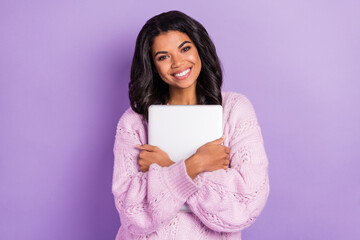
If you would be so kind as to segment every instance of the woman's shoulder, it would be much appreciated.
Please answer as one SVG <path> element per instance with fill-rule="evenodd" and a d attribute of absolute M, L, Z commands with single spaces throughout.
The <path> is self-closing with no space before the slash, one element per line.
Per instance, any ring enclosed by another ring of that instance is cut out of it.
<path fill-rule="evenodd" d="M 222 95 L 223 107 L 228 107 L 233 108 L 231 107 L 236 107 L 236 105 L 242 104 L 244 105 L 251 104 L 251 103 L 248 97 L 244 94 L 232 91 L 221 91 Z"/>
<path fill-rule="evenodd" d="M 227 119 L 235 118 L 238 119 L 250 117 L 256 117 L 253 105 L 249 99 L 246 95 L 241 93 L 230 91 L 224 91 L 223 93 L 222 91 L 223 102 L 222 107 L 223 105 L 223 110 L 224 114 L 229 116 Z"/>
<path fill-rule="evenodd" d="M 143 128 L 146 124 L 141 114 L 137 113 L 130 107 L 128 107 L 121 116 L 118 122 L 117 126 L 118 130 L 120 128 L 130 130 L 135 130 L 141 128 Z"/>

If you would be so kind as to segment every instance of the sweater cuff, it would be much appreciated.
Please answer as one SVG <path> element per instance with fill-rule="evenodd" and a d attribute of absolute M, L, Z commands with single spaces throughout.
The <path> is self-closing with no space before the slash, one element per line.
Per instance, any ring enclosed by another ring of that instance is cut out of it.
<path fill-rule="evenodd" d="M 182 160 L 168 167 L 163 168 L 163 179 L 168 186 L 170 191 L 177 197 L 182 200 L 186 201 L 188 197 L 198 190 L 198 187 L 188 175 L 186 169 L 185 160 Z"/>

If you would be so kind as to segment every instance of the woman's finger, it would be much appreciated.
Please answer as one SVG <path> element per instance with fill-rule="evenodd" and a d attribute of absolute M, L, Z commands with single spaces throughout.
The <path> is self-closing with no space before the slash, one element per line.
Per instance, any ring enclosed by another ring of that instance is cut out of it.
<path fill-rule="evenodd" d="M 225 147 L 225 152 L 229 154 L 230 152 L 230 148 L 229 147 Z"/>
<path fill-rule="evenodd" d="M 136 147 L 142 150 L 144 150 L 151 151 L 151 152 L 156 150 L 156 146 L 151 145 L 147 144 L 141 145 L 137 144 L 139 145 L 136 145 Z"/>
<path fill-rule="evenodd" d="M 224 134 L 223 136 L 213 141 L 209 142 L 209 144 L 222 144 L 224 141 L 226 137 L 225 136 Z"/>

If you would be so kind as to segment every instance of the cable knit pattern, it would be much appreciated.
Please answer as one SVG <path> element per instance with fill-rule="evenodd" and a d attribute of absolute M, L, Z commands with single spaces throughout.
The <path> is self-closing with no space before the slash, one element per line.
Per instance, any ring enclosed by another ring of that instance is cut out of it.
<path fill-rule="evenodd" d="M 253 223 L 265 206 L 269 193 L 268 163 L 260 127 L 253 107 L 247 96 L 234 92 L 222 92 L 223 100 L 223 131 L 227 137 L 223 145 L 230 147 L 230 168 L 201 173 L 193 180 L 187 175 L 184 159 L 168 167 L 161 167 L 155 163 L 151 165 L 148 172 L 142 173 L 137 162 L 139 150 L 134 146 L 147 143 L 147 122 L 142 120 L 141 116 L 129 108 L 125 112 L 120 119 L 117 128 L 114 147 L 114 165 L 112 191 L 117 209 L 121 220 L 121 225 L 115 240 L 128 239 L 235 239 L 241 239 L 241 231 Z M 179 211 L 181 207 L 186 201 L 193 212 L 183 212 Z"/>

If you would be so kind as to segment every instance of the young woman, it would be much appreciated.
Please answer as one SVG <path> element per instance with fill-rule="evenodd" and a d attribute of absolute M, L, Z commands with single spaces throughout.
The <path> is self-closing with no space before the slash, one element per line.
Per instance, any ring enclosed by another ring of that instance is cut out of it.
<path fill-rule="evenodd" d="M 117 126 L 114 148 L 114 166 L 112 190 L 116 207 L 120 215 L 121 225 L 115 240 L 126 239 L 241 239 L 241 231 L 253 223 L 264 207 L 269 194 L 268 161 L 265 151 L 260 127 L 253 106 L 246 96 L 236 92 L 221 92 L 222 78 L 222 71 L 215 47 L 205 29 L 200 23 L 180 11 L 170 11 L 155 16 L 147 21 L 138 35 L 131 70 L 131 80 L 129 84 L 129 96 L 131 105 L 121 117 Z M 175 163 L 169 158 L 168 154 L 156 146 L 147 145 L 147 127 L 148 107 L 153 104 L 187 105 L 192 104 L 217 104 L 223 106 L 224 136 L 202 146 L 189 158 Z M 183 212 L 179 209 L 185 202 L 193 212 Z"/>

